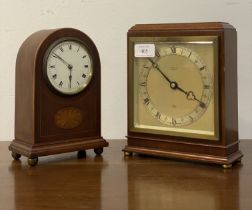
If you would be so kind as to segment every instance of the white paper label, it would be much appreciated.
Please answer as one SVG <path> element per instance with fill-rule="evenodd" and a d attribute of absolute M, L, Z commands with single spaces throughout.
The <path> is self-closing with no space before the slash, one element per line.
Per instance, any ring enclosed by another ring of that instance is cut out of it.
<path fill-rule="evenodd" d="M 136 57 L 155 57 L 155 45 L 153 44 L 135 44 L 134 49 L 135 58 Z"/>

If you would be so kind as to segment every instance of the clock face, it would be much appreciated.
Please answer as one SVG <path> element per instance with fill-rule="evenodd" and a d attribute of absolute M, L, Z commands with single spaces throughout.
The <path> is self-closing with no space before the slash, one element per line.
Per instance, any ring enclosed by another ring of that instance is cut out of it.
<path fill-rule="evenodd" d="M 49 84 L 57 91 L 63 94 L 69 95 L 73 95 L 78 93 L 84 90 L 87 86 L 91 80 L 93 73 L 92 59 L 87 48 L 81 42 L 74 40 L 63 40 L 65 41 L 56 42 L 51 46 L 46 54 L 44 62 L 44 73 Z"/>
<path fill-rule="evenodd" d="M 190 38 L 186 37 L 171 37 L 169 38 L 161 38 L 157 42 L 157 38 L 146 38 L 142 41 L 141 38 L 133 38 L 131 47 L 135 49 L 132 55 L 133 59 L 131 63 L 133 70 L 131 87 L 132 85 L 132 108 L 133 114 L 131 120 L 131 127 L 133 131 L 162 134 L 198 138 L 218 140 L 218 115 L 217 102 L 218 104 L 217 71 L 218 67 L 217 62 L 217 37 L 196 37 Z"/>

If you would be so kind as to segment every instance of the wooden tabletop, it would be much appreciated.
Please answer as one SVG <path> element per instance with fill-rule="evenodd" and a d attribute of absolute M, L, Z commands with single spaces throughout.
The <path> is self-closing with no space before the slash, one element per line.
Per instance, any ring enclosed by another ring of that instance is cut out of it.
<path fill-rule="evenodd" d="M 125 140 L 110 140 L 110 148 L 105 148 L 102 156 L 97 158 L 92 150 L 88 150 L 86 159 L 76 159 L 76 152 L 39 158 L 39 164 L 35 167 L 28 167 L 26 160 L 23 156 L 19 162 L 13 160 L 8 149 L 9 142 L 0 142 L 0 209 L 7 210 L 11 209 L 33 210 L 68 209 L 73 210 L 77 209 L 104 210 L 170 210 L 252 210 L 252 140 L 241 140 L 241 150 L 244 155 L 241 165 L 236 165 L 230 169 L 224 169 L 219 166 L 186 162 L 135 155 L 131 157 L 124 158 L 122 151 L 126 142 Z"/>

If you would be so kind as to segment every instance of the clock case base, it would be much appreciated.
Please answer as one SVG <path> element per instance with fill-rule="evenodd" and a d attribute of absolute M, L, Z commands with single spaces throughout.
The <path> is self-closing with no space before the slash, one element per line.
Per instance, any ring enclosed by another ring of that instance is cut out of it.
<path fill-rule="evenodd" d="M 78 151 L 83 150 L 101 148 L 109 146 L 108 142 L 101 137 L 102 138 L 92 139 L 74 139 L 65 141 L 61 141 L 46 143 L 41 143 L 31 144 L 15 139 L 12 142 L 9 147 L 9 150 L 15 153 L 25 156 L 29 158 L 33 158 L 38 157 L 51 155 L 56 154 Z"/>
<path fill-rule="evenodd" d="M 133 153 L 148 155 L 152 156 L 169 158 L 176 159 L 199 162 L 210 163 L 221 165 L 229 165 L 234 163 L 240 161 L 243 156 L 242 152 L 234 149 L 238 146 L 238 142 L 229 146 L 225 147 L 218 147 L 217 146 L 215 150 L 211 150 L 212 146 L 211 144 L 211 148 L 206 145 L 191 145 L 190 151 L 186 151 L 183 147 L 187 146 L 177 142 L 176 144 L 177 149 L 168 149 L 169 147 L 172 148 L 176 145 L 174 143 L 161 142 L 163 141 L 158 142 L 155 139 L 155 146 L 152 146 L 152 141 L 148 140 L 134 139 L 133 141 L 128 136 L 128 144 L 123 150 L 124 153 L 127 153 L 127 155 L 131 155 Z M 209 150 L 209 154 L 203 153 L 196 153 L 197 149 L 203 151 Z M 229 154 L 225 154 L 227 150 L 228 151 L 234 150 L 236 151 Z M 220 154 L 215 153 L 218 149 Z M 135 142 L 139 142 L 138 145 L 135 145 Z M 162 149 L 162 145 L 166 145 Z M 195 151 L 193 153 L 193 147 Z M 224 153 L 222 156 L 221 153 Z M 141 145 L 143 146 L 138 146 Z"/>

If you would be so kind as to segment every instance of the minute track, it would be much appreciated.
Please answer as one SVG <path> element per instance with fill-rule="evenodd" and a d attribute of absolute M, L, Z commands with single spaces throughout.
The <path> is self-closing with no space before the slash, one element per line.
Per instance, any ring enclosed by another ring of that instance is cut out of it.
<path fill-rule="evenodd" d="M 181 127 L 192 124 L 200 119 L 203 114 L 207 109 L 211 99 L 212 88 L 211 79 L 208 68 L 202 59 L 198 55 L 196 52 L 188 48 L 172 45 L 173 46 L 161 49 L 157 47 L 155 53 L 156 57 L 152 58 L 149 57 L 142 59 L 141 69 L 138 82 L 139 91 L 143 104 L 155 119 L 171 127 Z M 164 91 L 167 85 L 169 86 L 171 91 Z M 190 80 L 187 79 L 187 74 L 195 75 L 193 77 L 189 75 Z M 199 86 L 195 86 L 195 81 L 196 83 Z M 192 86 L 194 89 L 189 90 Z M 190 53 L 190 58 L 187 57 Z M 174 59 L 179 61 L 174 62 Z M 184 64 L 180 65 L 182 61 Z M 182 84 L 185 87 L 181 87 Z"/>

